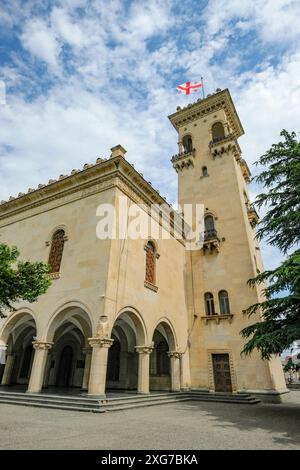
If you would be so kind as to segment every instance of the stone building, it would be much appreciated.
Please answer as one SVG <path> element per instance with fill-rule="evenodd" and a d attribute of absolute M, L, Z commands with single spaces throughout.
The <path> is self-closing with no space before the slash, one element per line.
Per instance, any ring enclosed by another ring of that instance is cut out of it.
<path fill-rule="evenodd" d="M 250 322 L 241 312 L 263 296 L 259 289 L 250 289 L 245 282 L 263 269 L 259 245 L 255 238 L 256 211 L 250 203 L 247 187 L 250 175 L 247 164 L 241 155 L 238 139 L 244 131 L 227 88 L 176 111 L 169 118 L 178 134 L 179 153 L 171 159 L 178 178 L 178 201 L 182 207 L 186 204 L 204 204 L 204 240 L 200 249 L 186 250 L 186 240 L 178 235 L 182 228 L 180 215 L 171 217 L 171 234 L 168 238 L 98 237 L 99 207 L 119 207 L 121 198 L 129 205 L 142 204 L 147 223 L 155 222 L 161 229 L 171 209 L 163 198 L 125 158 L 125 149 L 119 145 L 113 148 L 110 158 L 97 160 L 96 164 L 83 167 L 37 188 L 0 204 L 0 241 L 19 248 L 22 258 L 50 262 L 52 287 L 33 304 L 21 303 L 0 322 L 0 346 L 3 358 L 1 385 L 26 385 L 28 391 L 38 393 L 44 388 L 78 387 L 93 396 L 104 396 L 107 389 L 134 390 L 142 394 L 154 390 L 171 390 L 198 389 L 214 392 L 251 392 L 267 398 L 279 396 L 286 388 L 279 357 L 263 362 L 257 353 L 245 358 L 240 355 L 243 345 L 239 331 Z M 150 209 L 154 204 L 162 208 L 156 218 Z M 114 219 L 112 230 L 118 225 Z"/>

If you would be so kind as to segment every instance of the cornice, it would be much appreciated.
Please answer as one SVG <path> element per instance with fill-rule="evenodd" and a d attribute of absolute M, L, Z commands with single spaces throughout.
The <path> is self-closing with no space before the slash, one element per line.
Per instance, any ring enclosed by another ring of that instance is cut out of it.
<path fill-rule="evenodd" d="M 44 212 L 47 212 L 56 208 L 110 189 L 117 187 L 126 195 L 137 203 L 142 203 L 149 207 L 153 204 L 164 205 L 166 209 L 163 212 L 167 212 L 166 208 L 173 210 L 171 205 L 152 187 L 151 183 L 146 181 L 141 173 L 136 170 L 132 164 L 131 164 L 121 156 L 117 156 L 106 160 L 102 160 L 94 165 L 84 165 L 83 171 L 77 171 L 73 170 L 72 174 L 51 182 L 46 186 L 40 187 L 25 194 L 5 202 L 0 205 L 0 228 Z M 179 233 L 180 222 L 175 224 L 177 232 Z"/>
<path fill-rule="evenodd" d="M 244 134 L 244 131 L 228 89 L 224 89 L 223 91 L 218 91 L 204 99 L 200 99 L 193 103 L 183 108 L 177 109 L 179 110 L 169 116 L 169 119 L 176 130 L 179 131 L 179 128 L 187 124 L 203 117 L 220 109 L 224 109 L 231 128 L 233 129 L 234 137 L 237 138 Z"/>

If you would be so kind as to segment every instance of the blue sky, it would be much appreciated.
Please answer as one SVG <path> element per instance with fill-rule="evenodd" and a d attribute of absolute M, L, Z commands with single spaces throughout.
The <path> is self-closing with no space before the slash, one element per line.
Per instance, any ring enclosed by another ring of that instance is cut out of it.
<path fill-rule="evenodd" d="M 177 84 L 204 77 L 207 94 L 218 88 L 229 88 L 246 132 L 239 142 L 249 166 L 274 142 L 278 140 L 281 128 L 300 131 L 300 30 L 297 20 L 300 16 L 300 2 L 296 0 L 180 0 L 116 1 L 92 0 L 37 1 L 1 0 L 0 5 L 0 78 L 6 85 L 6 105 L 0 103 L 0 199 L 6 199 L 57 176 L 70 173 L 73 168 L 81 168 L 85 162 L 94 162 L 98 156 L 109 156 L 111 146 L 121 143 L 127 150 L 127 157 L 170 202 L 176 202 L 177 179 L 170 163 L 170 157 L 177 152 L 176 134 L 166 117 L 179 106 L 193 101 L 197 95 L 189 97 L 178 95 L 175 88 Z M 279 255 L 275 249 L 269 247 L 264 250 L 267 267 L 278 263 Z M 258 188 L 252 187 L 251 191 L 253 198 Z"/>

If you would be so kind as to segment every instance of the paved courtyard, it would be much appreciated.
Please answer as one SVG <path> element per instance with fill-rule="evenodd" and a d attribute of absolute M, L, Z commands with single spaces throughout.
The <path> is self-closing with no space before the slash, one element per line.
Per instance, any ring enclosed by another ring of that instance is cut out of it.
<path fill-rule="evenodd" d="M 0 424 L 1 432 L 0 449 L 162 449 L 300 449 L 300 390 L 289 394 L 287 403 L 279 405 L 268 404 L 250 405 L 194 402 L 180 403 L 111 413 L 99 414 L 52 410 L 0 404 Z"/>

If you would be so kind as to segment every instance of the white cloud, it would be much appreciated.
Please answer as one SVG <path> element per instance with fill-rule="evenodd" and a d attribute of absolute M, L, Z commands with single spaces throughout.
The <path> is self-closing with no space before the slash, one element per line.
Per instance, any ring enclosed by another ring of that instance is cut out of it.
<path fill-rule="evenodd" d="M 21 36 L 21 40 L 24 48 L 32 54 L 33 56 L 46 62 L 49 67 L 51 68 L 52 72 L 57 73 L 59 66 L 59 55 L 61 47 L 56 36 L 43 20 L 38 19 L 34 19 L 27 22 Z"/>

